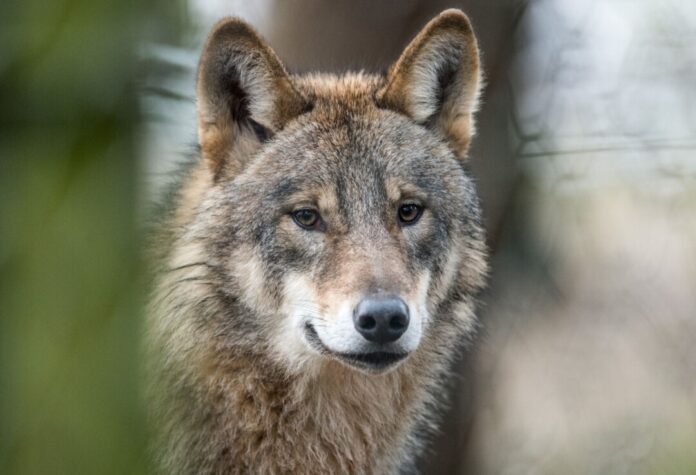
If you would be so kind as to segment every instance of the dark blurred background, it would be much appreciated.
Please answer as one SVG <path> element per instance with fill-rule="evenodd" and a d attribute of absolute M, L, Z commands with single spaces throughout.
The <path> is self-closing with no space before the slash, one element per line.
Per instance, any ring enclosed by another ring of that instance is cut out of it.
<path fill-rule="evenodd" d="M 480 41 L 487 79 L 471 163 L 480 187 L 493 257 L 491 287 L 482 298 L 480 339 L 458 361 L 442 432 L 420 463 L 424 474 L 696 474 L 696 46 L 696 3 L 691 1 L 553 0 L 383 0 L 176 0 L 55 0 L 51 2 L 4 0 L 0 5 L 0 474 L 148 473 L 147 437 L 141 393 L 140 342 L 144 281 L 140 255 L 151 208 L 177 165 L 195 146 L 194 74 L 199 51 L 209 27 L 223 15 L 239 15 L 256 25 L 292 71 L 383 70 L 428 19 L 445 8 L 458 7 L 469 13 Z"/>

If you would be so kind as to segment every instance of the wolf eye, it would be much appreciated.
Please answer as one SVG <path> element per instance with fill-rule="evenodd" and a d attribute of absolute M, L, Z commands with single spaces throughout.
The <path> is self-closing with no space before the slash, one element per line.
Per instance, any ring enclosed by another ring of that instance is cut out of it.
<path fill-rule="evenodd" d="M 409 225 L 413 224 L 418 221 L 422 213 L 423 207 L 417 204 L 413 203 L 406 203 L 399 206 L 398 213 L 399 221 L 405 225 Z"/>
<path fill-rule="evenodd" d="M 320 214 L 315 210 L 307 208 L 303 208 L 292 212 L 293 219 L 297 225 L 305 229 L 313 230 L 317 228 L 321 222 Z"/>

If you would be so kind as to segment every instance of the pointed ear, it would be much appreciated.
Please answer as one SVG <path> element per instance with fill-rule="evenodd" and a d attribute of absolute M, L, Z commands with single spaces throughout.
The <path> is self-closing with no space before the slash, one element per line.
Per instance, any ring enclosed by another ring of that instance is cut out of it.
<path fill-rule="evenodd" d="M 399 111 L 415 121 L 439 132 L 449 143 L 459 158 L 464 159 L 474 130 L 474 113 L 476 109 L 481 81 L 481 76 L 477 43 L 470 22 L 464 13 L 454 8 L 443 12 L 428 23 L 408 46 L 389 71 L 385 85 L 376 95 L 379 106 Z"/>
<path fill-rule="evenodd" d="M 244 162 L 260 144 L 279 130 L 291 119 L 307 110 L 308 103 L 294 87 L 287 72 L 276 55 L 266 44 L 251 26 L 238 18 L 225 18 L 213 27 L 202 52 L 197 79 L 198 136 L 203 157 L 208 161 L 215 175 L 219 175 L 223 168 L 233 173 L 244 167 Z"/>

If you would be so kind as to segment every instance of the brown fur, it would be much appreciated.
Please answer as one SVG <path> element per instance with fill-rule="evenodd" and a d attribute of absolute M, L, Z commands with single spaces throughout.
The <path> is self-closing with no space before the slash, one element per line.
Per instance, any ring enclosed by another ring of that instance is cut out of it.
<path fill-rule="evenodd" d="M 298 237 L 296 225 L 287 217 L 279 219 L 276 231 L 289 250 L 301 245 L 325 248 L 328 264 L 320 279 L 310 270 L 283 275 L 286 286 L 269 284 L 270 263 L 255 240 L 225 242 L 233 212 L 246 217 L 261 212 L 257 204 L 238 200 L 233 207 L 225 198 L 247 183 L 276 181 L 281 166 L 271 168 L 257 154 L 270 153 L 295 133 L 307 144 L 303 151 L 321 167 L 337 166 L 341 158 L 331 158 L 341 150 L 352 150 L 356 145 L 351 126 L 372 131 L 359 139 L 381 153 L 398 157 L 410 148 L 409 140 L 418 140 L 424 151 L 446 165 L 451 158 L 464 159 L 472 131 L 472 116 L 479 84 L 478 55 L 470 23 L 460 11 L 447 11 L 427 25 L 386 77 L 361 74 L 289 76 L 273 52 L 247 24 L 235 19 L 222 20 L 212 32 L 202 55 L 198 81 L 199 137 L 203 159 L 186 172 L 164 229 L 160 265 L 150 309 L 149 334 L 153 381 L 153 420 L 158 429 L 161 470 L 165 473 L 344 473 L 367 474 L 393 473 L 411 466 L 435 420 L 435 413 L 448 364 L 461 340 L 471 336 L 474 326 L 474 297 L 484 284 L 486 253 L 473 195 L 463 189 L 458 164 L 443 170 L 438 187 L 472 206 L 467 232 L 448 237 L 448 250 L 436 275 L 404 258 L 410 239 L 421 239 L 437 230 L 436 218 L 428 213 L 407 237 L 392 218 L 377 227 L 372 220 L 362 224 L 371 239 L 352 237 L 335 189 L 324 185 L 292 195 L 287 201 L 316 203 L 329 225 L 319 245 L 316 235 Z M 277 319 L 289 297 L 286 285 L 297 285 L 316 296 L 322 314 L 335 318 L 329 309 L 343 299 L 365 292 L 371 283 L 414 299 L 421 293 L 437 322 L 429 323 L 416 350 L 394 370 L 378 373 L 359 371 L 328 354 L 312 356 L 303 348 L 279 348 L 278 342 L 289 338 L 287 322 Z M 414 67 L 446 69 L 447 90 L 436 92 L 431 105 L 413 100 L 413 88 L 426 88 Z M 385 182 L 386 200 L 395 206 L 404 198 L 426 193 L 401 179 L 391 177 Z M 280 138 L 264 147 L 248 126 L 254 123 Z M 383 137 L 405 135 L 410 139 L 385 143 Z M 245 72 L 230 85 L 229 73 Z M 312 173 L 291 169 L 288 173 Z"/>

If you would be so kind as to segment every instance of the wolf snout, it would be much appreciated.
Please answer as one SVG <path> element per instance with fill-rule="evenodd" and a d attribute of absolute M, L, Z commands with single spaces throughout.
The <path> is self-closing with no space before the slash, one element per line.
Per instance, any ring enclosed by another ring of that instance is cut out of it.
<path fill-rule="evenodd" d="M 399 339 L 407 330 L 409 323 L 409 308 L 401 298 L 394 296 L 372 296 L 363 299 L 355 308 L 353 316 L 355 329 L 368 341 L 380 344 L 392 343 Z"/>

